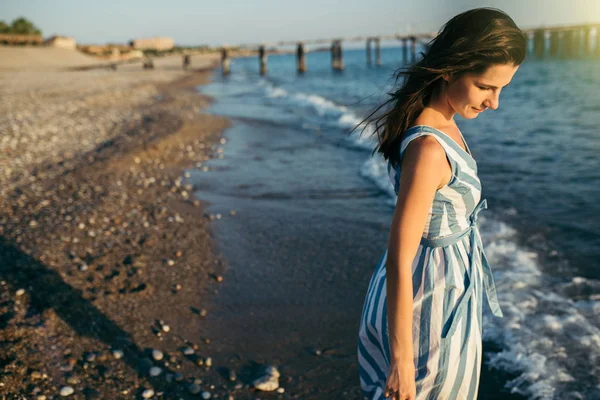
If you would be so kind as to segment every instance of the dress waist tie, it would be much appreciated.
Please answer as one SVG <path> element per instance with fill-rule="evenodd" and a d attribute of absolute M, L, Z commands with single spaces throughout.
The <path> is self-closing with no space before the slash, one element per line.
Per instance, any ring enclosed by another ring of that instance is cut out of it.
<path fill-rule="evenodd" d="M 464 293 L 450 314 L 448 321 L 445 321 L 444 326 L 450 321 L 450 326 L 446 334 L 442 334 L 442 339 L 449 339 L 455 331 L 460 320 L 466 313 L 468 302 L 472 295 L 474 287 L 473 280 L 473 268 L 476 268 L 475 261 L 475 256 L 478 251 L 481 255 L 481 266 L 483 274 L 483 278 L 487 300 L 491 310 L 494 315 L 500 317 L 504 317 L 500 307 L 490 265 L 485 254 L 479 230 L 477 226 L 477 217 L 479 212 L 483 209 L 487 209 L 487 201 L 483 198 L 475 208 L 469 218 L 470 222 L 470 226 L 463 231 L 439 238 L 421 238 L 421 245 L 429 247 L 444 247 L 456 243 L 467 235 L 470 235 L 470 248 L 469 263 L 467 270 L 469 281 L 466 285 Z"/>

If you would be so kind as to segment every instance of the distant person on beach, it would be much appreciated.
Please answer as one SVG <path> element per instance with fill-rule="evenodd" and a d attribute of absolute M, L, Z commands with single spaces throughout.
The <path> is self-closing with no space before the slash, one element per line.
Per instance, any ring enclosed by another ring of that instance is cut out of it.
<path fill-rule="evenodd" d="M 458 14 L 446 23 L 417 63 L 397 72 L 397 77 L 404 77 L 400 87 L 391 94 L 391 98 L 373 111 L 363 122 L 371 123 L 378 138 L 376 150 L 388 163 L 388 172 L 398 197 L 391 225 L 388 246 L 372 275 L 363 308 L 358 337 L 359 382 L 367 399 L 423 400 L 428 399 L 472 400 L 477 398 L 482 356 L 482 304 L 485 296 L 494 316 L 502 317 L 491 269 L 486 257 L 477 224 L 477 214 L 488 205 L 481 197 L 481 183 L 477 174 L 477 164 L 454 119 L 455 113 L 467 119 L 473 119 L 486 109 L 498 109 L 500 91 L 509 84 L 526 55 L 527 42 L 524 34 L 507 14 L 494 8 L 477 8 Z M 390 106 L 384 114 L 377 113 L 385 106 Z"/>

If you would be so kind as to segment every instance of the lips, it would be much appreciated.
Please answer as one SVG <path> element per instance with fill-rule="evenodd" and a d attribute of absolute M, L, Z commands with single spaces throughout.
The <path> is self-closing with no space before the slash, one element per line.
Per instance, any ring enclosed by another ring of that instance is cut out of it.
<path fill-rule="evenodd" d="M 482 109 L 480 109 L 473 107 L 476 111 L 481 112 L 484 110 Z"/>

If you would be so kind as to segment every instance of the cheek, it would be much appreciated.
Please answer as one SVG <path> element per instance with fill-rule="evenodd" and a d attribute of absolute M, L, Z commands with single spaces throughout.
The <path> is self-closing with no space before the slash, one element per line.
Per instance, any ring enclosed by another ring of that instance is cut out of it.
<path fill-rule="evenodd" d="M 449 101 L 452 106 L 456 109 L 460 109 L 466 107 L 464 106 L 475 104 L 477 99 L 477 92 L 465 86 L 461 85 L 454 85 L 448 92 Z"/>

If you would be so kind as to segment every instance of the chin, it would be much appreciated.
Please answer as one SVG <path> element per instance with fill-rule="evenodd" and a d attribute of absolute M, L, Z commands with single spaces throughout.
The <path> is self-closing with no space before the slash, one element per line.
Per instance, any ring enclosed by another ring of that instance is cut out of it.
<path fill-rule="evenodd" d="M 461 117 L 462 117 L 466 119 L 474 119 L 478 117 L 479 113 L 472 111 L 465 113 L 459 113 Z"/>

